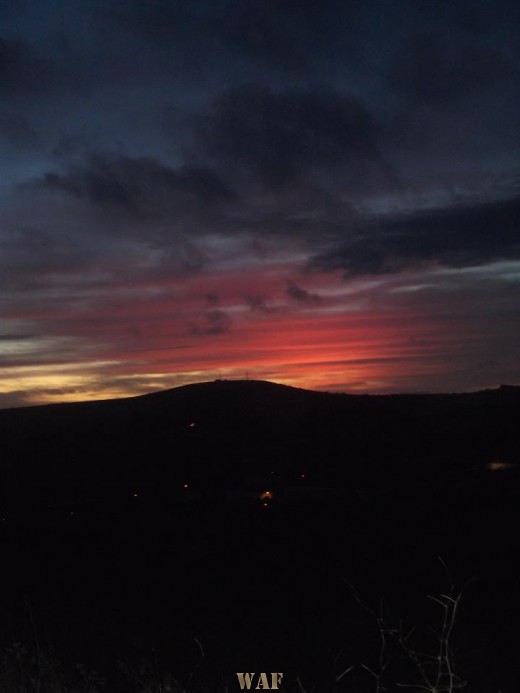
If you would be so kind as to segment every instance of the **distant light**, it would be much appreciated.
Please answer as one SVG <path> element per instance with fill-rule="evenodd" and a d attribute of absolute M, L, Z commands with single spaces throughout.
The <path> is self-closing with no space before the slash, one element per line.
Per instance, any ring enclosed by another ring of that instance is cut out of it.
<path fill-rule="evenodd" d="M 188 489 L 189 487 L 189 485 L 188 484 L 184 484 L 183 487 L 184 489 Z"/>
<path fill-rule="evenodd" d="M 502 462 L 498 461 L 493 461 L 495 462 L 488 463 L 486 467 L 489 471 L 500 471 L 510 469 L 514 467 L 515 466 L 511 463 Z"/>
<path fill-rule="evenodd" d="M 194 422 L 190 422 L 189 425 L 189 427 L 195 427 L 196 423 Z"/>
<path fill-rule="evenodd" d="M 263 505 L 263 507 L 269 507 L 269 504 L 266 502 L 264 502 Z"/>
<path fill-rule="evenodd" d="M 305 474 L 302 473 L 300 476 L 303 480 L 305 478 Z"/>
<path fill-rule="evenodd" d="M 259 496 L 261 500 L 269 500 L 273 499 L 273 493 L 270 491 L 269 490 L 262 492 Z"/>

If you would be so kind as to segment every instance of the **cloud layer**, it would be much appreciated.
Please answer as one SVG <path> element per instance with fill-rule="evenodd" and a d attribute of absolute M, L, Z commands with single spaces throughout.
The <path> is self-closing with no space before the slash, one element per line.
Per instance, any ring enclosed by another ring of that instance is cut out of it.
<path fill-rule="evenodd" d="M 515 31 L 520 23 L 518 3 L 393 2 L 254 2 L 56 2 L 46 7 L 22 1 L 0 5 L 0 161 L 5 172 L 0 182 L 1 394 L 3 405 L 127 394 L 227 374 L 266 377 L 311 387 L 368 391 L 471 389 L 519 381 L 518 286 L 520 275 L 518 136 L 520 54 Z"/>

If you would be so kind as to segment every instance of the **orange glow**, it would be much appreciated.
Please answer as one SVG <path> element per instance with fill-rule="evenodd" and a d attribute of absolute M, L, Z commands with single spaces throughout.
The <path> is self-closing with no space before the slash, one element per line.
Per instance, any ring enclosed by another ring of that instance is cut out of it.
<path fill-rule="evenodd" d="M 11 361 L 0 373 L 0 395 L 6 401 L 20 393 L 24 404 L 48 403 L 126 397 L 187 384 L 220 379 L 262 379 L 308 389 L 358 393 L 431 392 L 471 389 L 461 380 L 441 380 L 448 366 L 455 373 L 467 373 L 468 355 L 477 350 L 480 337 L 477 329 L 459 328 L 453 320 L 446 321 L 442 310 L 425 311 L 414 304 L 409 293 L 392 293 L 391 280 L 345 282 L 341 274 L 309 275 L 302 281 L 308 291 L 320 297 L 316 302 L 297 304 L 286 296 L 286 284 L 294 275 L 294 267 L 282 263 L 258 270 L 188 276 L 176 283 L 158 279 L 156 285 L 142 286 L 142 299 L 136 304 L 134 294 L 140 287 L 116 286 L 106 295 L 86 303 L 82 313 L 67 312 L 66 304 L 54 304 L 45 317 L 49 343 L 66 346 L 60 358 L 52 361 L 40 342 L 20 341 Z M 24 322 L 43 318 L 27 309 L 8 316 L 9 320 Z M 258 309 L 243 297 L 261 297 Z M 208 305 L 208 296 L 218 296 L 217 308 Z M 227 316 L 220 324 L 217 316 Z"/>
<path fill-rule="evenodd" d="M 264 491 L 259 496 L 261 500 L 272 500 L 273 498 L 273 493 L 270 491 Z"/>
<path fill-rule="evenodd" d="M 507 470 L 513 468 L 514 466 L 513 464 L 499 461 L 495 461 L 487 464 L 487 469 L 490 471 L 498 471 Z"/>

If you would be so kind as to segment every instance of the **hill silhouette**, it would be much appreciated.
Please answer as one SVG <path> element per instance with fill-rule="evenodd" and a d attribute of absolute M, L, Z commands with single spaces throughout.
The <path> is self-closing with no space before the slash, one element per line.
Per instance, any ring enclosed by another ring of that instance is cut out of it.
<path fill-rule="evenodd" d="M 519 446 L 516 425 L 520 404 L 520 388 L 508 387 L 468 394 L 375 396 L 320 393 L 267 382 L 250 380 L 201 383 L 126 399 L 33 407 L 0 411 L 0 426 L 3 450 L 0 472 L 4 497 L 34 493 L 45 496 L 74 494 L 84 497 L 115 487 L 176 487 L 185 483 L 211 491 L 225 487 L 245 485 L 272 472 L 284 483 L 304 474 L 309 483 L 324 485 L 370 482 L 429 476 L 482 466 L 496 460 L 518 459 Z"/>

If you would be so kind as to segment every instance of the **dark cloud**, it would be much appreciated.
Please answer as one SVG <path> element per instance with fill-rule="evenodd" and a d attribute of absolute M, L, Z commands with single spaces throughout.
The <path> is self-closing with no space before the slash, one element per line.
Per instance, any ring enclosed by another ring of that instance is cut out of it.
<path fill-rule="evenodd" d="M 317 294 L 309 292 L 303 289 L 296 284 L 290 281 L 286 288 L 286 295 L 291 299 L 297 302 L 307 304 L 317 304 L 321 303 L 321 297 Z"/>
<path fill-rule="evenodd" d="M 296 89 L 277 91 L 250 83 L 224 92 L 215 100 L 210 114 L 201 119 L 197 139 L 211 160 L 229 172 L 241 172 L 256 178 L 269 187 L 276 188 L 313 174 L 337 175 L 341 172 L 346 178 L 344 184 L 362 185 L 374 175 L 386 175 L 388 171 L 379 151 L 378 141 L 381 137 L 381 130 L 367 109 L 355 97 L 326 90 L 307 91 Z"/>
<path fill-rule="evenodd" d="M 210 205 L 219 201 L 233 198 L 230 189 L 209 169 L 185 166 L 177 170 L 149 158 L 134 159 L 130 158 L 112 158 L 93 155 L 86 166 L 72 169 L 65 174 L 48 173 L 35 184 L 41 187 L 64 192 L 100 207 L 116 207 L 136 216 L 153 217 L 164 212 L 166 208 L 198 208 L 201 204 Z"/>
<path fill-rule="evenodd" d="M 204 314 L 203 319 L 197 324 L 190 326 L 189 331 L 192 336 L 212 336 L 222 334 L 229 331 L 231 329 L 232 321 L 228 314 L 221 310 L 216 309 L 208 311 Z"/>
<path fill-rule="evenodd" d="M 89 266 L 99 258 L 96 250 L 83 239 L 74 239 L 69 234 L 52 233 L 42 229 L 27 227 L 22 227 L 0 237 L 0 267 L 3 289 L 15 289 L 22 293 L 41 289 L 45 284 L 47 278 L 53 275 L 67 276 L 70 282 L 75 274 L 79 275 L 88 270 Z"/>
<path fill-rule="evenodd" d="M 246 295 L 245 300 L 250 309 L 253 311 L 261 313 L 270 313 L 277 312 L 277 308 L 269 305 L 269 297 L 258 294 L 253 295 Z"/>
<path fill-rule="evenodd" d="M 0 341 L 7 341 L 5 342 L 14 341 L 28 341 L 33 340 L 40 335 L 28 334 L 18 334 L 14 333 L 12 334 L 0 334 Z"/>
<path fill-rule="evenodd" d="M 343 269 L 350 275 L 391 273 L 428 264 L 437 264 L 452 267 L 465 267 L 499 260 L 520 258 L 520 197 L 486 203 L 442 209 L 421 211 L 394 219 L 382 219 L 376 224 L 368 225 L 349 241 L 341 243 L 337 248 L 314 258 L 310 264 L 311 270 L 326 270 Z"/>

